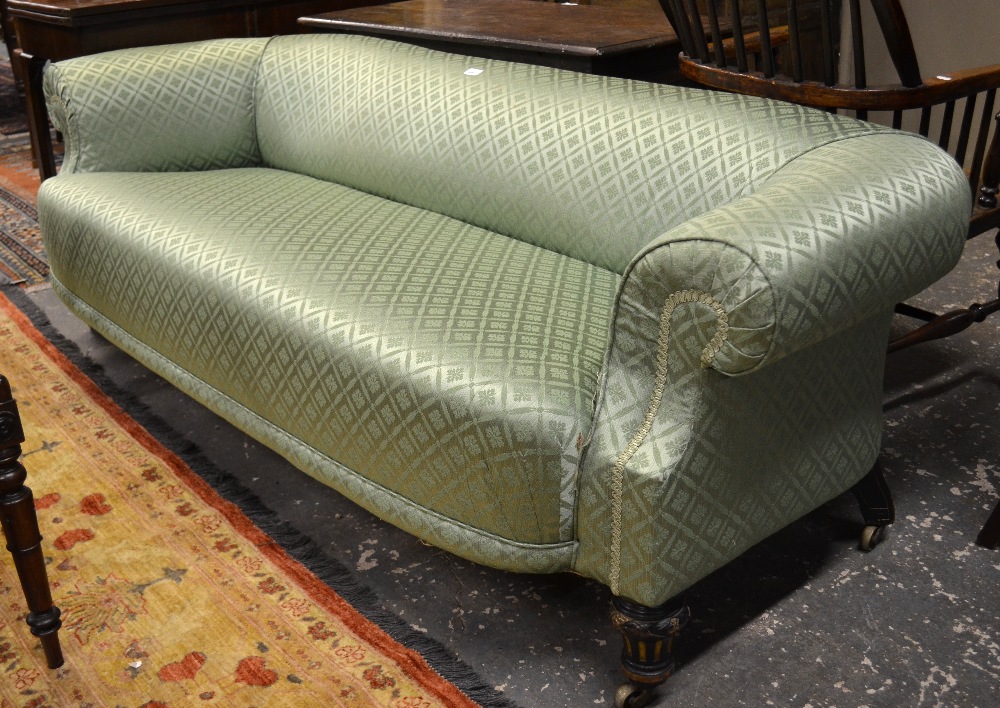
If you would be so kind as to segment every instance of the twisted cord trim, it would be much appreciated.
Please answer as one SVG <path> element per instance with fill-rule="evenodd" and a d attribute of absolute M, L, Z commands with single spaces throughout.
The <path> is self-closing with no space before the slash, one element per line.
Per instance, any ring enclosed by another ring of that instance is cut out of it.
<path fill-rule="evenodd" d="M 728 316 L 721 303 L 708 293 L 696 290 L 684 290 L 672 294 L 666 299 L 660 316 L 655 383 L 644 420 L 625 448 L 619 455 L 613 468 L 612 489 L 612 523 L 610 588 L 615 595 L 619 594 L 619 587 L 621 563 L 622 513 L 624 474 L 625 467 L 641 445 L 650 431 L 661 403 L 666 384 L 668 348 L 670 333 L 670 320 L 677 305 L 688 303 L 701 303 L 712 307 L 717 319 L 716 333 L 702 352 L 701 363 L 703 367 L 708 368 L 726 340 L 729 329 Z"/>

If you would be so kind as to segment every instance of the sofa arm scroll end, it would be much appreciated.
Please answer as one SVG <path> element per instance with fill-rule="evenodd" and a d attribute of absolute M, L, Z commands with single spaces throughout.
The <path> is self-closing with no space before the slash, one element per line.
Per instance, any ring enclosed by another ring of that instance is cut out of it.
<path fill-rule="evenodd" d="M 627 274 L 619 294 L 615 346 L 635 347 L 639 355 L 656 341 L 658 368 L 664 368 L 669 350 L 680 346 L 692 366 L 699 365 L 729 376 L 746 374 L 764 365 L 773 347 L 776 316 L 775 299 L 766 275 L 750 255 L 728 244 L 698 239 L 686 239 L 661 244 L 636 261 Z M 644 343 L 629 344 L 630 335 L 637 335 Z M 695 337 L 689 344 L 678 341 Z"/>
<path fill-rule="evenodd" d="M 65 151 L 62 172 L 135 171 L 185 171 L 248 166 L 260 163 L 255 124 L 254 89 L 258 63 L 269 39 L 265 38 L 213 40 L 183 44 L 129 49 L 84 56 L 46 66 L 43 89 L 50 116 L 64 138 Z"/>

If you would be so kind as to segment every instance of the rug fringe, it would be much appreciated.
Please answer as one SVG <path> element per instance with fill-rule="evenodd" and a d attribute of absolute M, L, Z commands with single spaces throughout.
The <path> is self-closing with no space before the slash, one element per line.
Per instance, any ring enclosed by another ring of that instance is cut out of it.
<path fill-rule="evenodd" d="M 92 360 L 53 326 L 44 312 L 17 287 L 1 286 L 0 290 L 65 357 L 93 381 L 95 385 L 162 444 L 181 458 L 189 468 L 226 500 L 236 505 L 261 531 L 280 545 L 288 555 L 300 563 L 365 617 L 402 645 L 420 654 L 440 676 L 456 686 L 468 697 L 486 708 L 519 708 L 516 704 L 483 681 L 476 671 L 458 658 L 443 644 L 411 628 L 407 623 L 384 607 L 375 591 L 359 582 L 345 566 L 324 554 L 316 542 L 287 522 L 283 521 L 256 496 L 236 479 L 207 459 L 202 451 L 161 419 L 136 397 L 112 382 L 100 365 Z"/>

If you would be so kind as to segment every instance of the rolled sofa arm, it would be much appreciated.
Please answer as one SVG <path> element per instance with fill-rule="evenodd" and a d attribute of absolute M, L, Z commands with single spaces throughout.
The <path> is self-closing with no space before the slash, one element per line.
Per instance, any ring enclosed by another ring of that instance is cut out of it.
<path fill-rule="evenodd" d="M 661 323 L 681 301 L 697 301 L 717 311 L 716 325 L 705 335 L 704 364 L 730 376 L 748 373 L 849 328 L 918 293 L 948 272 L 962 254 L 971 206 L 968 182 L 957 163 L 923 138 L 898 133 L 881 133 L 842 140 L 814 149 L 783 166 L 751 196 L 688 221 L 649 244 L 630 264 L 619 294 L 617 321 L 637 315 L 651 323 Z"/>
<path fill-rule="evenodd" d="M 749 196 L 685 222 L 652 242 L 632 261 L 621 284 L 593 427 L 581 463 L 576 571 L 607 583 L 615 594 L 652 607 L 666 601 L 753 545 L 856 483 L 876 459 L 882 438 L 881 379 L 892 307 L 946 273 L 960 256 L 967 233 L 971 194 L 963 172 L 942 150 L 916 136 L 888 132 L 853 137 L 812 149 L 780 167 Z"/>
<path fill-rule="evenodd" d="M 49 113 L 57 130 L 63 133 L 65 149 L 62 172 L 133 171 L 182 171 L 247 166 L 259 163 L 253 105 L 253 93 L 257 66 L 268 38 L 205 41 L 185 44 L 122 50 L 77 58 L 47 66 L 44 79 L 44 91 Z"/>

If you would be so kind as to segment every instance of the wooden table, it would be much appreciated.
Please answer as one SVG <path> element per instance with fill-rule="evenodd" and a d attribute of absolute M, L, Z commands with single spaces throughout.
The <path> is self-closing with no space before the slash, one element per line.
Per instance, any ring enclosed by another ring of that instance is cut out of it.
<path fill-rule="evenodd" d="M 614 2 L 580 0 L 581 4 L 563 4 L 530 0 L 405 0 L 393 4 L 362 7 L 303 17 L 298 21 L 311 30 L 361 33 L 387 37 L 436 49 L 485 58 L 497 58 L 607 75 L 661 81 L 677 79 L 677 57 L 680 47 L 678 39 L 656 0 L 618 0 Z"/>
<path fill-rule="evenodd" d="M 43 180 L 56 174 L 48 118 L 41 87 L 44 63 L 49 60 L 56 61 L 115 49 L 227 37 L 249 37 L 302 32 L 296 21 L 300 15 L 370 4 L 381 0 L 7 0 L 7 12 L 13 22 L 19 47 L 11 58 L 24 82 L 29 127 L 33 151 Z"/>

